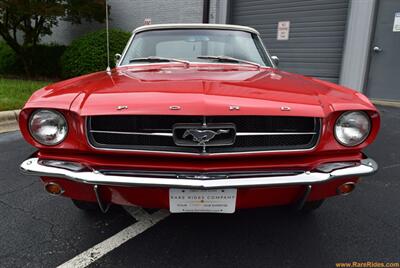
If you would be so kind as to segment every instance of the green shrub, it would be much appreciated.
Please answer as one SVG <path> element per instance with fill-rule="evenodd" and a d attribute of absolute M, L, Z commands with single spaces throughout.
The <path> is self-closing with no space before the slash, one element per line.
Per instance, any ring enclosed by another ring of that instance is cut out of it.
<path fill-rule="evenodd" d="M 4 42 L 0 42 L 0 74 L 19 74 L 22 70 L 21 66 L 18 66 L 17 58 L 15 52 Z"/>
<path fill-rule="evenodd" d="M 61 58 L 64 53 L 66 46 L 53 44 L 49 45 L 39 45 L 34 48 L 31 52 L 33 65 L 33 70 L 31 70 L 34 75 L 40 77 L 56 78 L 61 77 Z"/>
<path fill-rule="evenodd" d="M 32 63 L 32 70 L 30 70 L 32 77 L 38 77 L 57 78 L 61 76 L 61 70 L 60 59 L 64 52 L 66 47 L 64 46 L 52 44 L 53 45 L 39 45 L 33 48 L 30 48 L 30 52 Z M 10 47 L 4 42 L 0 42 L 0 74 L 11 75 L 19 75 L 24 76 L 25 74 L 22 61 Z"/>
<path fill-rule="evenodd" d="M 106 30 L 101 30 L 99 31 L 93 32 L 86 35 L 73 41 L 67 49 L 62 57 L 62 75 L 66 78 L 77 76 L 106 69 L 107 63 L 106 34 Z M 113 55 L 116 53 L 121 53 L 130 37 L 130 33 L 115 29 L 110 31 L 110 49 L 111 67 L 114 67 Z"/>

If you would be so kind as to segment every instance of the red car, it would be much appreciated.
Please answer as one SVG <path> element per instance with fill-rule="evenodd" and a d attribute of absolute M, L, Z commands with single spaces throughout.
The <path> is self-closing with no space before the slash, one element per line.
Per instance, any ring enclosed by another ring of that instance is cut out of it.
<path fill-rule="evenodd" d="M 20 165 L 25 174 L 40 176 L 48 193 L 70 197 L 76 206 L 86 210 L 99 209 L 105 212 L 111 204 L 134 205 L 151 208 L 165 208 L 173 212 L 200 212 L 233 213 L 236 209 L 293 204 L 299 211 L 308 212 L 319 207 L 325 198 L 348 194 L 355 188 L 360 176 L 372 175 L 377 169 L 377 164 L 361 151 L 376 139 L 380 123 L 378 111 L 364 95 L 336 84 L 279 70 L 277 66 L 278 58 L 268 54 L 256 30 L 242 26 L 202 24 L 145 25 L 135 30 L 122 55 L 117 55 L 117 67 L 110 71 L 103 71 L 52 84 L 34 93 L 20 113 L 20 128 L 25 139 L 39 150 Z"/>

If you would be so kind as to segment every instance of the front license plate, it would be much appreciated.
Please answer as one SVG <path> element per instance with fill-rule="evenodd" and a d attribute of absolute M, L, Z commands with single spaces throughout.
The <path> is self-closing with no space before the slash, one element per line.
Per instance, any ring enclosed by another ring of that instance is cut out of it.
<path fill-rule="evenodd" d="M 170 209 L 170 213 L 183 213 L 187 212 L 206 213 L 234 213 L 236 204 L 237 189 L 220 189 L 206 190 L 184 189 L 176 189 L 173 188 L 169 189 Z"/>

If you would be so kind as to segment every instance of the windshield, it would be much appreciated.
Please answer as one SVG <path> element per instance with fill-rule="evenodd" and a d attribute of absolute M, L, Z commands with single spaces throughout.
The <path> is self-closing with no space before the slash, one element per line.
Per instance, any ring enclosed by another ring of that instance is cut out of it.
<path fill-rule="evenodd" d="M 154 57 L 183 60 L 193 62 L 228 62 L 225 60 L 218 59 L 218 57 L 228 57 L 258 64 L 262 66 L 271 66 L 269 59 L 264 50 L 260 40 L 256 34 L 243 31 L 231 30 L 205 29 L 176 29 L 171 30 L 154 30 L 141 32 L 136 34 L 128 49 L 120 65 L 135 64 L 142 64 L 146 61 L 142 58 L 150 58 L 149 62 L 155 62 Z M 239 61 L 229 61 L 229 63 L 244 63 Z M 213 57 L 204 57 L 206 56 L 215 56 Z"/>

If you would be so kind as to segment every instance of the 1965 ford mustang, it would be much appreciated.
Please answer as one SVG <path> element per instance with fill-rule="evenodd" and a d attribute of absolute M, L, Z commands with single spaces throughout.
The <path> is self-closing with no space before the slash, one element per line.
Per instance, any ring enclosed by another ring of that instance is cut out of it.
<path fill-rule="evenodd" d="M 377 136 L 380 120 L 377 110 L 365 96 L 357 92 L 332 83 L 279 70 L 277 66 L 278 58 L 268 54 L 256 30 L 244 26 L 201 24 L 145 25 L 135 30 L 122 55 L 117 55 L 117 67 L 110 71 L 99 72 L 52 84 L 34 93 L 20 113 L 20 128 L 25 139 L 39 150 L 20 165 L 25 174 L 40 176 L 48 193 L 70 197 L 78 208 L 88 210 L 99 209 L 105 213 L 111 204 L 134 205 L 151 208 L 167 208 L 172 212 L 202 212 L 233 213 L 236 209 L 278 205 L 294 205 L 299 211 L 308 212 L 318 208 L 325 199 L 332 196 L 349 194 L 355 187 L 360 177 L 372 174 L 377 170 L 377 164 L 361 152 Z"/>

